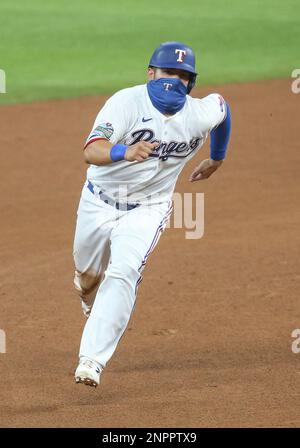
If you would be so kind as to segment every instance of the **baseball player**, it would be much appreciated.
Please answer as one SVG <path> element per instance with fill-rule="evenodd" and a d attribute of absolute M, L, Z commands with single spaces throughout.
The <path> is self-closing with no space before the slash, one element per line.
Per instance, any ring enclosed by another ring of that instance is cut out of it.
<path fill-rule="evenodd" d="M 88 318 L 82 336 L 79 355 L 79 363 L 75 373 L 76 382 L 96 387 L 99 383 L 101 373 L 112 356 L 127 326 L 135 305 L 138 287 L 142 279 L 142 272 L 149 257 L 165 228 L 172 209 L 172 195 L 179 175 L 185 165 L 199 150 L 210 134 L 210 158 L 203 160 L 190 175 L 190 182 L 206 179 L 219 168 L 225 158 L 230 132 L 230 108 L 220 95 L 215 93 L 201 99 L 188 96 L 196 82 L 195 57 L 192 49 L 181 42 L 164 42 L 154 52 L 148 66 L 148 83 L 121 90 L 110 97 L 98 114 L 84 149 L 84 157 L 89 166 L 78 209 L 73 253 L 75 265 L 74 284 L 81 298 L 83 311 Z"/>

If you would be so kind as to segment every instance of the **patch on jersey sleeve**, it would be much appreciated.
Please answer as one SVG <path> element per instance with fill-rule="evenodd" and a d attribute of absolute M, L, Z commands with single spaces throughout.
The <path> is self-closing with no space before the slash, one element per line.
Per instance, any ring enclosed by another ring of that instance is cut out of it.
<path fill-rule="evenodd" d="M 102 137 L 109 139 L 113 135 L 114 131 L 112 124 L 107 122 L 108 123 L 103 123 L 105 122 L 101 123 L 92 131 L 92 133 L 89 138 Z"/>

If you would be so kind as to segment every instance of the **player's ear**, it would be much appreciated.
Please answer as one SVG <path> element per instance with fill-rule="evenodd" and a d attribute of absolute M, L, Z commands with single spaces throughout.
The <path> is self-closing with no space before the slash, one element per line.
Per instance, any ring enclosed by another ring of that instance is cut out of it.
<path fill-rule="evenodd" d="M 155 73 L 154 70 L 151 66 L 149 66 L 147 72 L 148 81 L 149 80 L 153 80 L 154 78 Z"/>

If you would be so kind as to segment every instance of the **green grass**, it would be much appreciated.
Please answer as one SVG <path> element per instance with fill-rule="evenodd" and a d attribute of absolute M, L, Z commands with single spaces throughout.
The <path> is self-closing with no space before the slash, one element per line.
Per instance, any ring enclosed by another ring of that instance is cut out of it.
<path fill-rule="evenodd" d="M 94 0 L 39 0 L 0 0 L 0 68 L 6 70 L 7 94 L 0 94 L 0 103 L 24 102 L 52 98 L 62 98 L 111 92 L 121 88 L 145 82 L 146 67 L 154 48 L 165 40 L 182 40 L 193 47 L 197 57 L 198 82 L 204 84 L 214 84 L 290 76 L 292 69 L 300 66 L 300 13 L 299 0 L 153 0 L 149 1 L 127 0 L 112 1 Z"/>

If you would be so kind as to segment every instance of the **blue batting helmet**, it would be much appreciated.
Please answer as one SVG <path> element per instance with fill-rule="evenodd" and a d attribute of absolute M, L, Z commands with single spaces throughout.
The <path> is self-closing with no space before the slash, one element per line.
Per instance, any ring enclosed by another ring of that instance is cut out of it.
<path fill-rule="evenodd" d="M 193 87 L 194 87 L 196 79 L 197 74 L 195 70 L 195 56 L 193 50 L 188 46 L 183 43 L 174 41 L 162 43 L 154 52 L 149 62 L 149 66 L 159 68 L 171 68 L 178 69 L 186 71 L 190 73 L 190 80 L 188 86 L 188 94 Z"/>

